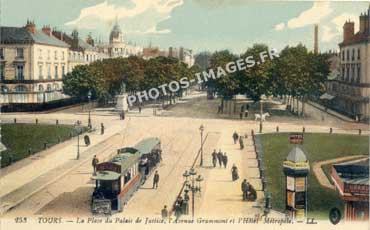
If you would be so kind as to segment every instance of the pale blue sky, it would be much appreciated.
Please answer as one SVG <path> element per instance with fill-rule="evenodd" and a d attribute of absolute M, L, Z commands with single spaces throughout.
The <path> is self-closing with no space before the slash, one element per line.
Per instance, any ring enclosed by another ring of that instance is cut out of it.
<path fill-rule="evenodd" d="M 311 50 L 313 46 L 313 24 L 318 23 L 320 27 L 320 50 L 337 49 L 337 44 L 341 41 L 343 22 L 349 18 L 357 22 L 359 14 L 368 8 L 368 2 L 334 2 L 290 1 L 280 2 L 274 1 L 228 0 L 60 0 L 56 1 L 44 0 L 1 0 L 1 24 L 5 26 L 23 26 L 28 18 L 34 20 L 38 27 L 45 25 L 50 25 L 68 32 L 77 27 L 83 38 L 90 32 L 96 37 L 102 37 L 106 42 L 116 16 L 126 38 L 142 46 L 147 46 L 149 42 L 164 49 L 170 46 L 182 46 L 190 48 L 197 52 L 205 50 L 211 51 L 225 49 L 238 53 L 257 42 L 262 42 L 274 48 L 280 49 L 287 45 L 294 45 L 300 42 L 306 45 Z"/>

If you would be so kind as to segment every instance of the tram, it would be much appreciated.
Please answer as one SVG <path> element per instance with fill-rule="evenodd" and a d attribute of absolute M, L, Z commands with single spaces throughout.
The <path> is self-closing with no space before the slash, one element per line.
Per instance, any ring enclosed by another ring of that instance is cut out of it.
<path fill-rule="evenodd" d="M 161 147 L 161 143 L 159 138 L 148 138 L 139 142 L 133 147 L 127 147 L 117 150 L 117 155 L 108 161 L 100 163 L 96 166 L 96 174 L 92 178 L 95 182 L 95 188 L 92 195 L 91 208 L 93 214 L 101 214 L 110 215 L 115 212 L 121 212 L 128 201 L 141 185 L 145 183 L 146 178 L 152 173 L 161 160 L 161 156 L 162 152 Z"/>

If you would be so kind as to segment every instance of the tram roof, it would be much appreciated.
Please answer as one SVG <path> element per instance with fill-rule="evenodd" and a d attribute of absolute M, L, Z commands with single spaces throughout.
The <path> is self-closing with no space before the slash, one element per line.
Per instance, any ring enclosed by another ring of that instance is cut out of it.
<path fill-rule="evenodd" d="M 133 147 L 139 150 L 141 154 L 146 154 L 151 152 L 153 148 L 159 144 L 160 143 L 160 139 L 155 137 L 151 138 L 147 138 L 141 141 Z"/>
<path fill-rule="evenodd" d="M 116 172 L 110 171 L 99 171 L 95 174 L 97 175 L 93 177 L 93 179 L 98 180 L 103 180 L 107 181 L 116 180 L 122 175 Z"/>
<path fill-rule="evenodd" d="M 120 153 L 113 157 L 111 160 L 112 163 L 116 164 L 121 166 L 121 173 L 123 173 L 129 168 L 137 162 L 140 157 L 140 152 L 137 150 L 133 148 L 130 148 L 134 151 L 125 151 L 129 148 L 126 148 L 122 149 L 121 149 Z"/>

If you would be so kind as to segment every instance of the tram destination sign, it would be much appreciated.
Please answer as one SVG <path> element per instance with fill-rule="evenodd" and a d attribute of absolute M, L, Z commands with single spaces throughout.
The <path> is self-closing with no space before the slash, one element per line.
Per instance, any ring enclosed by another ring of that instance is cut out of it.
<path fill-rule="evenodd" d="M 297 144 L 301 145 L 303 144 L 304 136 L 303 138 L 303 133 L 291 133 L 289 137 L 290 144 Z"/>

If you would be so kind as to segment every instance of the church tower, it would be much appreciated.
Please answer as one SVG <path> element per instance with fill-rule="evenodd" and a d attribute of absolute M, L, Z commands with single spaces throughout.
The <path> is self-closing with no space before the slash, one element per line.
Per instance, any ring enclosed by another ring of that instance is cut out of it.
<path fill-rule="evenodd" d="M 119 43 L 124 43 L 122 30 L 121 29 L 119 25 L 118 26 L 118 22 L 117 18 L 114 26 L 110 34 L 110 40 L 109 38 L 110 44 Z"/>

